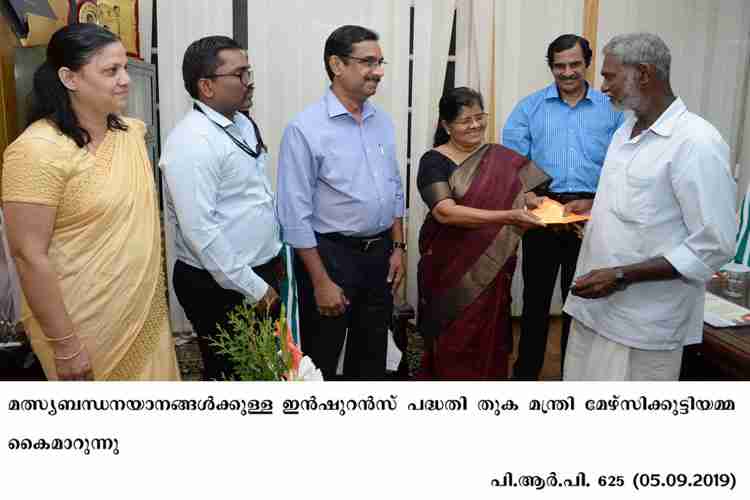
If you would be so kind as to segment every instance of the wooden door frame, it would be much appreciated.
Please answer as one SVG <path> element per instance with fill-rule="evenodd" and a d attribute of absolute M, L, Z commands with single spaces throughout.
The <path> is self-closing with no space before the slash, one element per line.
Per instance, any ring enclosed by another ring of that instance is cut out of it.
<path fill-rule="evenodd" d="M 586 71 L 586 80 L 593 86 L 595 85 L 596 69 L 596 58 L 598 50 L 597 43 L 598 22 L 599 10 L 599 0 L 584 0 L 583 27 L 583 37 L 588 40 L 592 51 L 592 57 L 591 62 Z"/>

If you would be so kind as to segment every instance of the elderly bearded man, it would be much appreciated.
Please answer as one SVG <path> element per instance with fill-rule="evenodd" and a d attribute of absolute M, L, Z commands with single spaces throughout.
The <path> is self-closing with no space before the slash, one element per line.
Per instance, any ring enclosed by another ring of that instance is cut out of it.
<path fill-rule="evenodd" d="M 583 241 L 572 292 L 564 307 L 573 320 L 566 356 L 564 380 L 675 380 L 679 377 L 683 345 L 702 341 L 705 282 L 733 256 L 737 225 L 735 215 L 736 187 L 728 166 L 729 148 L 719 133 L 709 122 L 688 111 L 683 101 L 672 93 L 669 77 L 671 57 L 669 49 L 659 37 L 648 32 L 616 36 L 603 48 L 602 89 L 616 108 L 633 110 L 633 114 L 614 135 L 604 163 L 600 184 Z"/>

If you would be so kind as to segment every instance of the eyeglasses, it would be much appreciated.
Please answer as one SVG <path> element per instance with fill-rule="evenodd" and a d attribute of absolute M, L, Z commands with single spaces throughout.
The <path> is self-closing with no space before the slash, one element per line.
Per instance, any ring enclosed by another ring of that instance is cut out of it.
<path fill-rule="evenodd" d="M 455 126 L 463 127 L 465 128 L 471 126 L 475 122 L 480 125 L 484 125 L 488 117 L 488 113 L 480 113 L 480 114 L 473 116 L 454 121 L 453 124 Z"/>
<path fill-rule="evenodd" d="M 234 77 L 239 78 L 242 84 L 246 86 L 253 85 L 254 81 L 254 73 L 252 67 L 237 73 L 211 74 L 205 76 L 204 78 Z"/>
<path fill-rule="evenodd" d="M 386 65 L 387 63 L 383 58 L 377 59 L 373 57 L 363 58 L 352 56 L 339 56 L 345 58 L 354 60 L 366 65 L 369 69 L 373 70 Z"/>

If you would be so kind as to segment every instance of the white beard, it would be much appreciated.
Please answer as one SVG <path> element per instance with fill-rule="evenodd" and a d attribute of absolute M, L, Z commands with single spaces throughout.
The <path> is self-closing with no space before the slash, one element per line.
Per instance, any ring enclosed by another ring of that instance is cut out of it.
<path fill-rule="evenodd" d="M 610 102 L 613 108 L 619 111 L 636 111 L 641 107 L 643 100 L 642 96 L 637 88 L 635 80 L 635 72 L 628 72 L 624 84 L 622 100 L 615 100 L 610 97 Z"/>

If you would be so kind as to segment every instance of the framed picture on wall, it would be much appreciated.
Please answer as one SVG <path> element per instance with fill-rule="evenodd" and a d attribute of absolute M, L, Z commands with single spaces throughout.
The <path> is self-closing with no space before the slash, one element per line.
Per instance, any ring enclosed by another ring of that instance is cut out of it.
<path fill-rule="evenodd" d="M 77 22 L 82 23 L 88 23 L 101 24 L 99 17 L 99 8 L 95 0 L 83 0 L 78 2 L 77 18 Z"/>
<path fill-rule="evenodd" d="M 78 22 L 94 22 L 108 29 L 120 37 L 129 56 L 140 58 L 138 26 L 138 0 L 83 0 L 78 3 Z"/>
<path fill-rule="evenodd" d="M 21 38 L 25 38 L 29 33 L 28 15 L 31 14 L 55 20 L 56 15 L 49 3 L 45 2 L 21 0 L 4 0 L 2 8 L 17 35 Z"/>
<path fill-rule="evenodd" d="M 71 7 L 75 4 L 75 0 L 0 0 L 0 13 L 6 17 L 11 28 L 20 41 L 21 45 L 28 47 L 46 45 L 54 32 L 69 23 L 70 19 Z"/>

